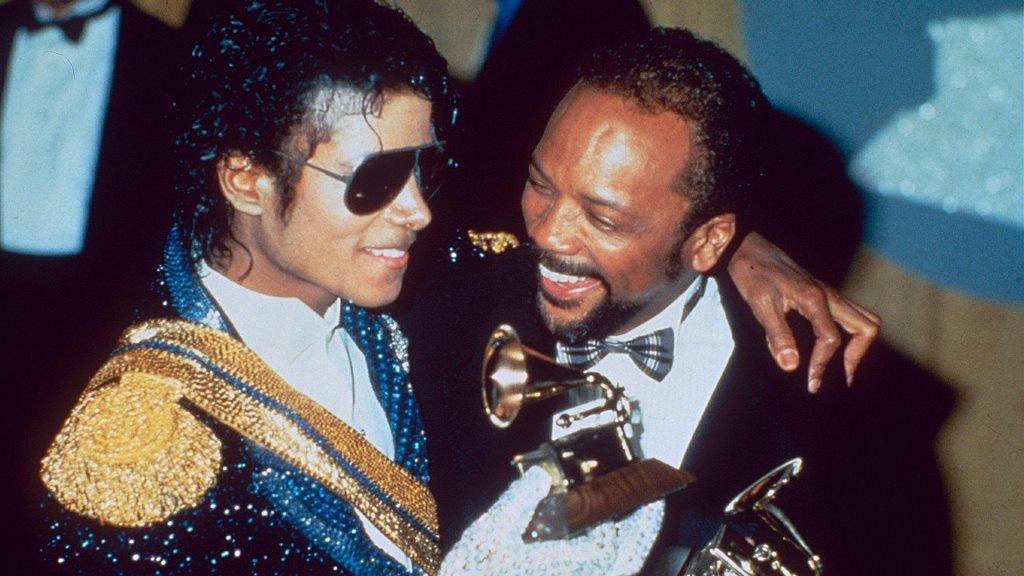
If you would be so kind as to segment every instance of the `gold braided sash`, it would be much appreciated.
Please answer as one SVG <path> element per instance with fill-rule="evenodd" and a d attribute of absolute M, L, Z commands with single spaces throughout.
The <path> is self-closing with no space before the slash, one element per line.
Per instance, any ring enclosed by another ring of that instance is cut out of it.
<path fill-rule="evenodd" d="M 179 404 L 182 398 L 312 477 L 360 511 L 418 565 L 432 575 L 440 566 L 436 505 L 427 487 L 327 410 L 290 386 L 243 343 L 221 332 L 182 320 L 154 320 L 135 325 L 121 337 L 121 352 L 112 357 L 92 379 L 43 460 L 42 478 L 61 504 L 74 511 L 116 525 L 141 526 L 164 520 L 168 515 L 198 504 L 207 490 L 213 486 L 220 463 L 220 445 L 214 434 Z"/>

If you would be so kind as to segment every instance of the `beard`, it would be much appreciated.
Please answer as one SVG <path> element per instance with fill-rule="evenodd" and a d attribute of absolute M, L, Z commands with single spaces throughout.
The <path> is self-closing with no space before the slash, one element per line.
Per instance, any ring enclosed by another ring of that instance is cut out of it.
<path fill-rule="evenodd" d="M 609 296 L 586 314 L 568 323 L 557 324 L 544 308 L 544 301 L 554 307 L 566 310 L 577 308 L 581 305 L 574 301 L 565 301 L 554 298 L 539 288 L 539 271 L 535 305 L 537 312 L 550 332 L 559 340 L 571 344 L 578 344 L 587 340 L 605 338 L 636 315 L 645 305 L 647 301 L 622 301 Z M 536 260 L 535 264 L 542 264 L 549 269 L 558 273 L 592 277 L 598 280 L 605 288 L 605 294 L 611 294 L 608 282 L 596 269 L 585 264 L 564 261 L 545 251 L 534 246 L 533 252 Z"/>
<path fill-rule="evenodd" d="M 542 299 L 551 305 L 565 309 L 576 307 L 576 303 L 569 304 L 557 301 L 542 291 L 538 290 L 539 298 L 537 304 L 537 309 L 547 327 L 558 340 L 570 344 L 581 344 L 589 340 L 596 340 L 605 338 L 613 334 L 615 330 L 633 318 L 643 307 L 645 303 L 637 302 L 625 302 L 617 301 L 611 298 L 606 298 L 588 313 L 572 322 L 561 324 L 555 324 L 553 319 L 547 313 L 540 300 Z"/>
<path fill-rule="evenodd" d="M 538 269 L 535 307 L 545 326 L 558 340 L 570 344 L 581 344 L 586 341 L 607 338 L 638 315 L 654 298 L 650 295 L 634 300 L 619 299 L 615 296 L 606 280 L 597 269 L 588 264 L 563 260 L 533 244 L 534 268 L 540 263 L 552 271 L 564 274 L 596 278 L 603 286 L 607 296 L 587 313 L 569 322 L 559 324 L 547 313 L 544 302 L 555 308 L 570 310 L 581 307 L 577 301 L 565 301 L 554 298 L 539 287 L 539 273 Z M 669 257 L 664 266 L 664 273 L 667 281 L 675 281 L 685 269 L 682 262 L 677 256 L 686 237 L 681 227 L 669 252 Z"/>

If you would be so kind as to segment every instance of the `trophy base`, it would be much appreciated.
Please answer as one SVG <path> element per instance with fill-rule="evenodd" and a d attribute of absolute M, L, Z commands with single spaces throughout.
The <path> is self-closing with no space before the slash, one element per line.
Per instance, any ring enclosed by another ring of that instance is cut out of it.
<path fill-rule="evenodd" d="M 684 488 L 695 480 L 692 475 L 655 459 L 646 459 L 631 463 L 568 490 L 552 493 L 540 502 L 523 536 L 524 543 L 566 538 L 597 524 L 618 517 Z"/>

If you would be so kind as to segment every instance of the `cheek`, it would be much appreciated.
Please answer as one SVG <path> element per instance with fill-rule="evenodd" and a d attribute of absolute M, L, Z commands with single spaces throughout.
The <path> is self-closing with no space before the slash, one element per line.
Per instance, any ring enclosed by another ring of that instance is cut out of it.
<path fill-rule="evenodd" d="M 359 230 L 351 215 L 338 214 L 336 208 L 324 202 L 309 201 L 315 198 L 309 198 L 302 205 L 296 205 L 290 215 L 286 227 L 287 235 L 293 256 L 311 263 L 336 259 L 343 254 L 345 247 L 355 241 L 358 236 Z"/>
<path fill-rule="evenodd" d="M 532 228 L 542 212 L 542 205 L 537 195 L 530 192 L 528 188 L 524 190 L 521 199 L 521 208 L 523 220 L 528 231 Z"/>
<path fill-rule="evenodd" d="M 622 297 L 639 295 L 650 290 L 661 275 L 660 271 L 664 268 L 662 255 L 652 243 L 620 240 L 607 240 L 598 244 L 593 252 L 595 265 L 608 283 L 613 294 Z"/>

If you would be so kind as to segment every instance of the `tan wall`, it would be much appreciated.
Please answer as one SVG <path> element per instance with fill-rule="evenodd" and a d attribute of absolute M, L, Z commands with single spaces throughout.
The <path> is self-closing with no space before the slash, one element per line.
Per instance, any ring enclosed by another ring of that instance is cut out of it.
<path fill-rule="evenodd" d="M 440 52 L 448 59 L 451 72 L 454 76 L 464 79 L 470 79 L 476 74 L 484 59 L 495 13 L 495 4 L 489 0 L 396 0 L 392 3 L 402 8 L 435 42 Z"/>
<path fill-rule="evenodd" d="M 715 41 L 740 59 L 745 59 L 746 55 L 742 25 L 741 10 L 738 0 L 640 0 L 654 25 L 685 27 L 706 38 Z"/>
<path fill-rule="evenodd" d="M 1021 489 L 1024 466 L 1024 309 L 976 299 L 935 286 L 915 277 L 868 249 L 861 249 L 844 289 L 853 297 L 884 316 L 883 339 L 951 386 L 957 395 L 956 408 L 940 432 L 936 452 L 946 484 L 952 517 L 955 574 L 966 576 L 1006 576 L 1024 574 L 1024 493 Z"/>
<path fill-rule="evenodd" d="M 464 78 L 471 78 L 479 67 L 485 54 L 486 45 L 495 11 L 493 0 L 392 0 L 393 4 L 403 8 L 435 41 L 439 49 L 449 60 L 452 74 Z M 687 27 L 710 39 L 715 40 L 741 58 L 745 56 L 739 4 L 737 0 L 640 0 L 653 23 L 658 25 Z M 192 0 L 131 0 L 143 10 L 175 27 L 183 25 Z M 209 2 L 218 0 L 197 0 Z"/>
<path fill-rule="evenodd" d="M 192 0 L 132 0 L 139 8 L 173 26 L 180 27 L 184 22 Z M 214 0 L 199 0 L 209 2 Z"/>
<path fill-rule="evenodd" d="M 472 78 L 482 63 L 495 11 L 494 3 L 490 0 L 394 0 L 394 4 L 404 9 L 435 41 L 439 49 L 448 60 L 453 74 L 464 79 Z M 739 4 L 736 0 L 640 0 L 653 24 L 668 26 L 685 26 L 708 38 L 716 41 L 741 58 L 745 56 Z"/>

